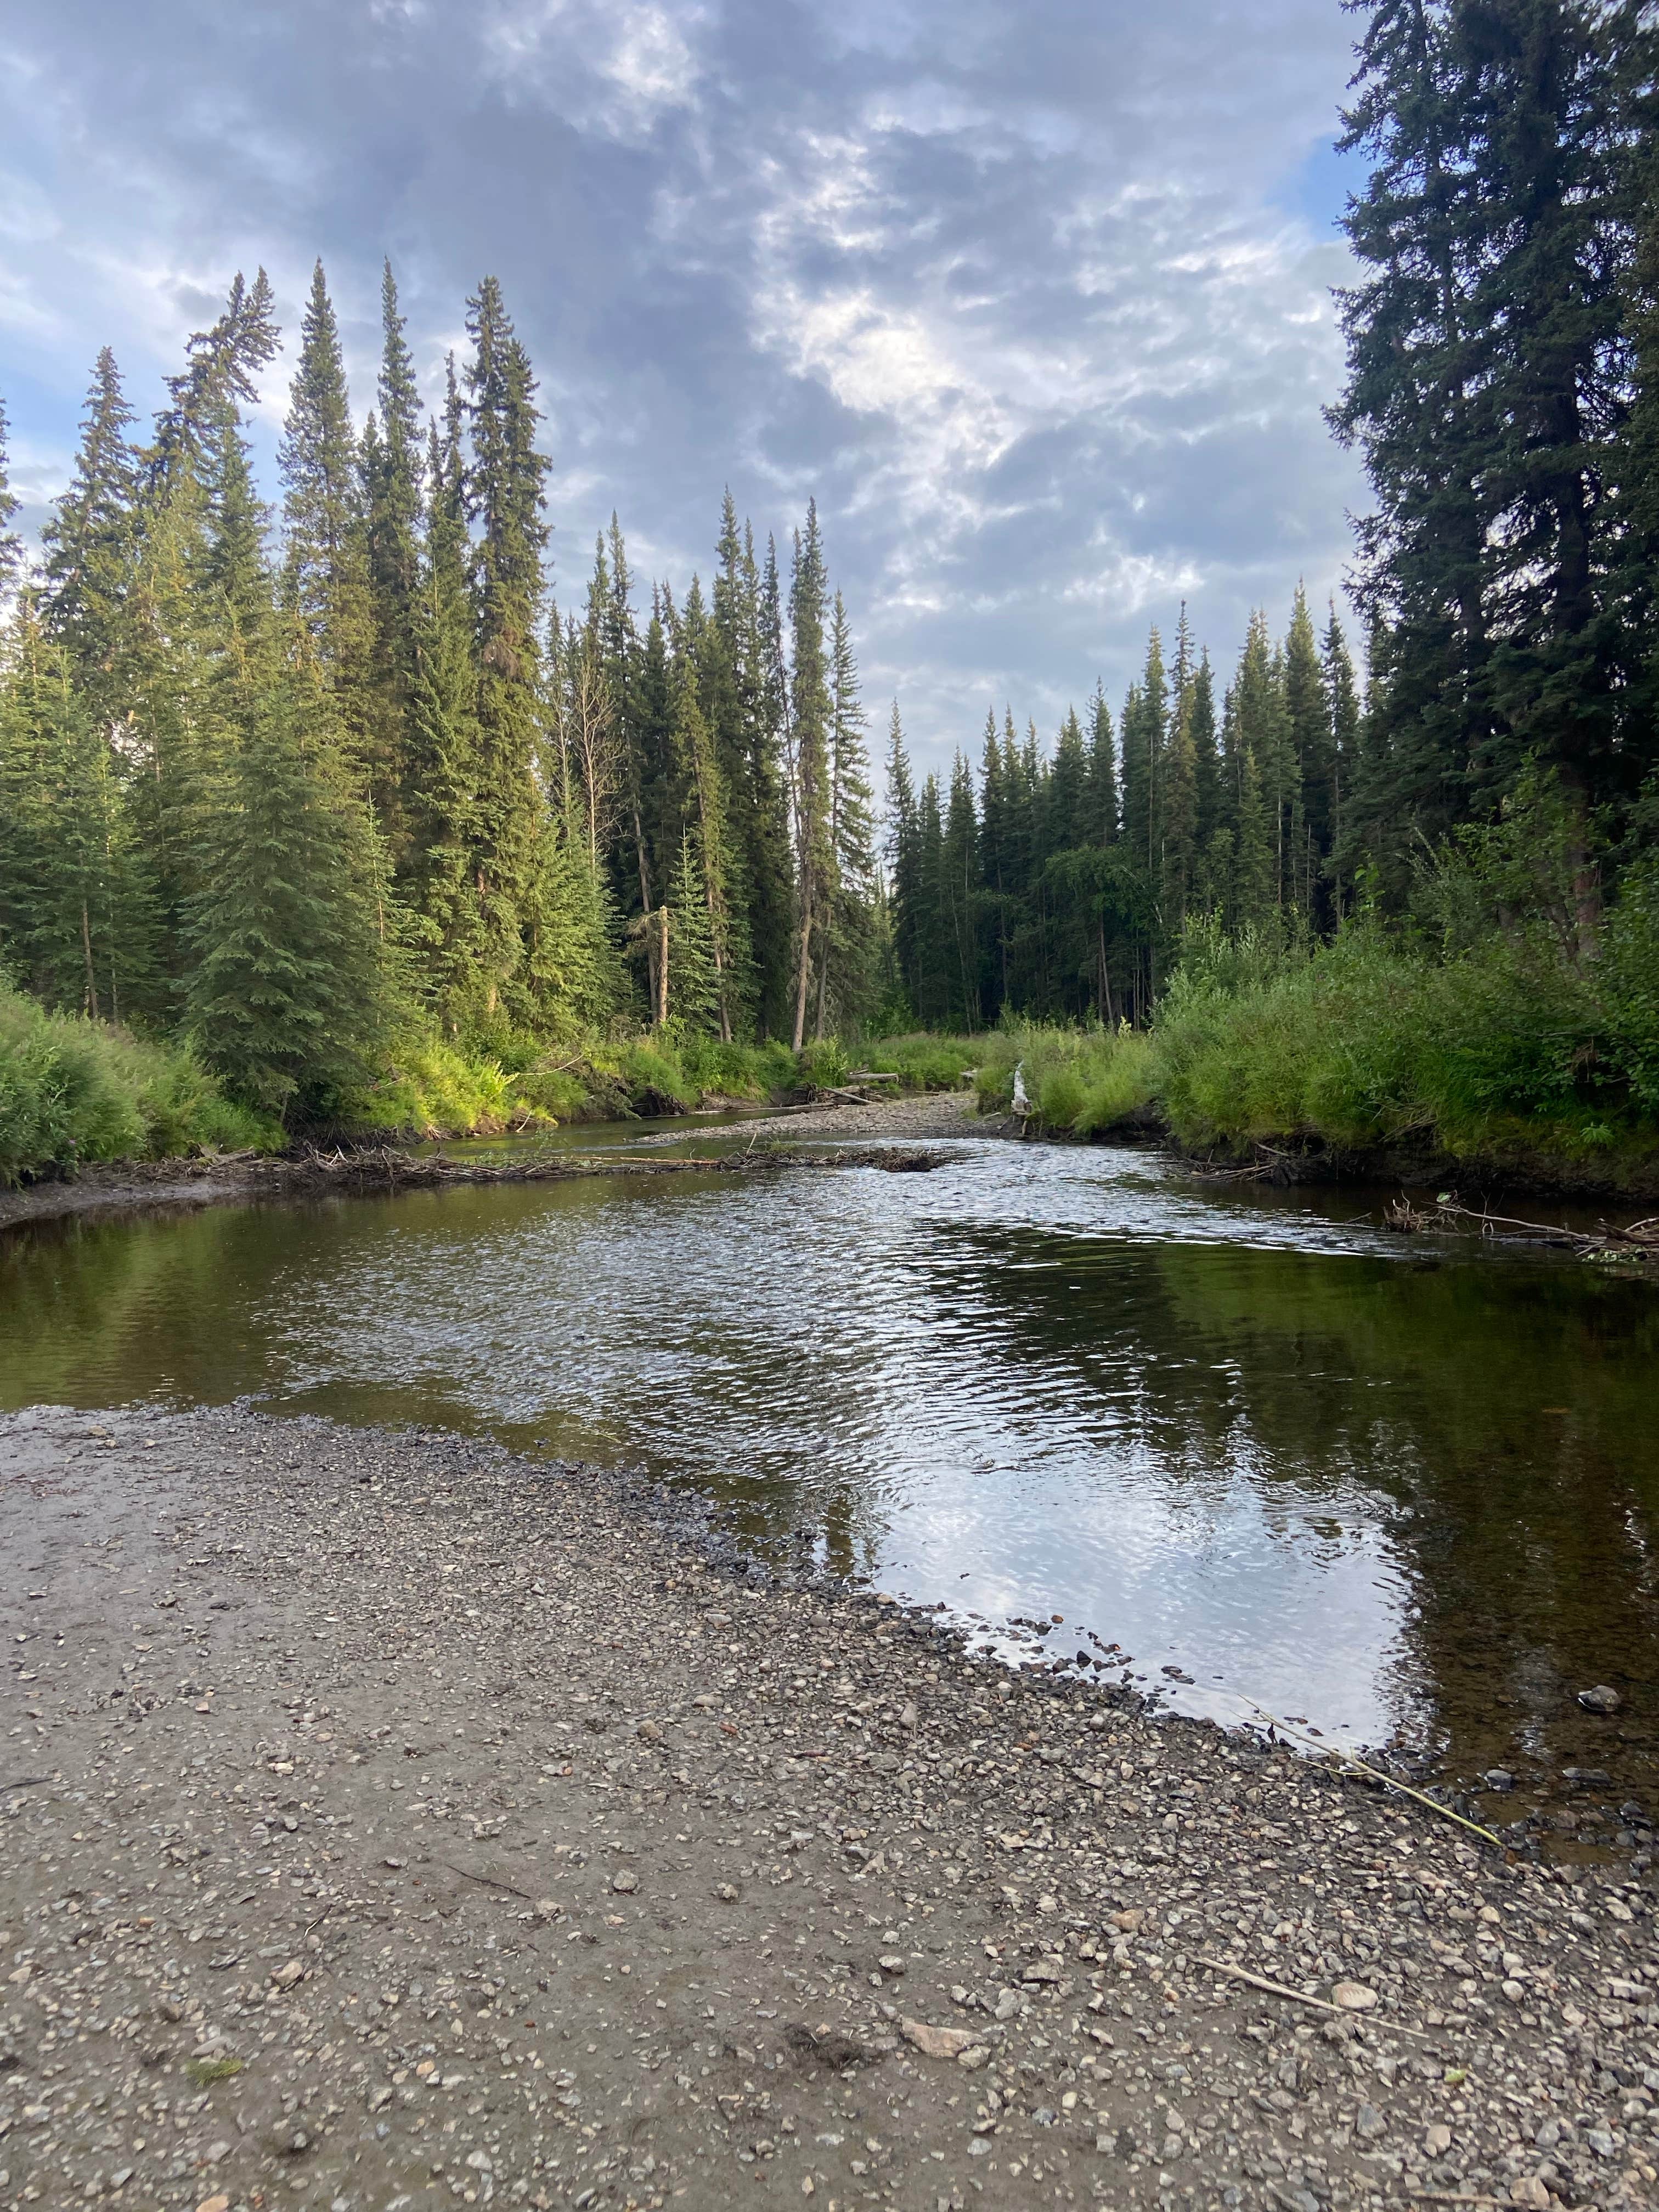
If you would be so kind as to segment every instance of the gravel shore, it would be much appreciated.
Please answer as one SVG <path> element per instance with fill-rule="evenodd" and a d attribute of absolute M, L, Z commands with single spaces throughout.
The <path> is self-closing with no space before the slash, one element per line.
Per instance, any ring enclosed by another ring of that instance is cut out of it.
<path fill-rule="evenodd" d="M 12 1189 L 0 1188 L 0 1231 L 33 1222 L 106 1213 L 178 1212 L 222 1204 L 273 1201 L 315 1196 L 320 1188 L 342 1188 L 349 1178 L 344 1174 L 326 1177 L 305 1158 L 236 1157 L 95 1164 L 82 1168 L 72 1180 L 46 1181 Z M 632 1149 L 687 1144 L 704 1136 L 718 1140 L 738 1136 L 789 1141 L 821 1133 L 884 1138 L 1004 1133 L 1004 1121 L 977 1122 L 972 1092 L 880 1098 L 864 1107 L 835 1103 L 752 1117 L 738 1127 L 714 1130 L 695 1121 L 641 1140 Z M 381 1168 L 400 1157 L 398 1147 L 348 1156 L 363 1162 L 362 1182 L 365 1189 L 394 1187 Z M 628 1123 L 592 1124 L 592 1152 L 600 1159 L 627 1136 Z M 573 1153 L 561 1173 L 589 1173 Z M 455 1157 L 459 1164 L 471 1157 L 477 1175 L 487 1174 L 487 1165 L 463 1152 Z M 426 1164 L 417 1154 L 407 1154 L 412 1170 Z"/>
<path fill-rule="evenodd" d="M 1237 2206 L 1291 2212 L 1413 2203 L 1649 2206 L 1659 2166 L 1659 1978 L 1650 1867 L 1512 1864 L 1432 1814 L 1210 1727 L 1152 1716 L 1112 1690 L 970 1660 L 941 1620 L 741 1559 L 696 1502 L 630 1479 L 536 1465 L 460 1437 L 359 1431 L 234 1411 L 89 1417 L 46 1408 L 0 1422 L 8 1705 L 0 1812 L 0 2206 L 361 2209 L 445 2205 L 913 2207 Z"/>

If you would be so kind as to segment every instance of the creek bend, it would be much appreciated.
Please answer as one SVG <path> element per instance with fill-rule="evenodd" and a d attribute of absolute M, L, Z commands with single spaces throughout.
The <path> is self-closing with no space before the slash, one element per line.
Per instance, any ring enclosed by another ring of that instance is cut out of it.
<path fill-rule="evenodd" d="M 750 1540 L 982 1620 L 988 1638 L 1055 1657 L 1116 1645 L 1178 1708 L 1236 1722 L 1259 1705 L 1347 1743 L 1431 1745 L 1445 1780 L 1512 1771 L 1520 1798 L 1583 1803 L 1564 1770 L 1604 1770 L 1594 1800 L 1653 1799 L 1659 1645 L 1659 1301 L 1651 1286 L 1546 1257 L 1404 1246 L 1378 1227 L 1373 1201 L 1200 1187 L 1151 1150 L 1053 1148 L 970 1139 L 932 1174 L 836 1173 L 460 1187 L 406 1194 L 36 1224 L 0 1241 L 0 1403 L 222 1403 L 247 1395 L 269 1409 L 486 1431 L 532 1453 L 647 1467 L 720 1498 Z M 1581 1712 L 1577 1690 L 1616 1684 L 1625 1707 L 1613 1720 Z M 1041 1645 L 1008 1623 L 1064 1616 Z"/>

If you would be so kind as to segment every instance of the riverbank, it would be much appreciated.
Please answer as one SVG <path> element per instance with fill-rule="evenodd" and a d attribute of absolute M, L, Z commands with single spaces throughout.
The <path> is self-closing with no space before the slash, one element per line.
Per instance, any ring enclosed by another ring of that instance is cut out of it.
<path fill-rule="evenodd" d="M 1221 2204 L 1313 2211 L 1408 2197 L 1626 2207 L 1650 2202 L 1656 2179 L 1652 1869 L 1517 1864 L 1440 1818 L 1206 1726 L 1156 1718 L 1115 1691 L 971 1660 L 938 1624 L 741 1562 L 693 1502 L 623 1478 L 535 1466 L 457 1436 L 356 1431 L 236 1413 L 76 1415 L 46 1410 L 0 1424 L 0 1477 L 11 1537 L 0 1564 L 11 1645 L 1 1881 L 0 2204 L 242 2208 L 441 2203 L 635 2207 L 816 2200 L 827 2207 Z"/>
<path fill-rule="evenodd" d="M 588 1153 L 538 1149 L 532 1140 L 500 1154 L 452 1154 L 386 1145 L 276 1157 L 253 1154 L 155 1162 L 116 1162 L 87 1169 L 76 1181 L 48 1182 L 0 1192 L 0 1231 L 29 1223 L 99 1213 L 180 1211 L 210 1206 L 331 1196 L 380 1194 L 461 1184 L 565 1182 L 598 1177 L 711 1171 L 731 1175 L 866 1166 L 896 1172 L 927 1171 L 941 1157 L 921 1148 L 836 1149 L 813 1153 L 775 1139 L 801 1137 L 825 1125 L 766 1117 L 755 1125 L 768 1136 L 766 1146 L 695 1158 L 640 1157 L 640 1147 L 615 1146 Z M 931 1126 L 926 1115 L 915 1116 L 914 1131 L 896 1115 L 880 1133 L 890 1137 L 922 1133 Z M 670 1133 L 677 1144 L 696 1134 L 695 1128 Z"/>

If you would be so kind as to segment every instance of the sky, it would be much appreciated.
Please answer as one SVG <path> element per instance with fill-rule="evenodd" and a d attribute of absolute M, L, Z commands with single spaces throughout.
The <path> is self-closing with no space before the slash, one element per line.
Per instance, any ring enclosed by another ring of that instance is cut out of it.
<path fill-rule="evenodd" d="M 1299 578 L 1319 609 L 1340 586 L 1364 479 L 1323 425 L 1343 365 L 1331 289 L 1350 273 L 1336 218 L 1358 174 L 1332 147 L 1354 22 L 1331 0 L 10 0 L 0 26 L 0 392 L 12 422 L 13 480 L 33 525 L 66 479 L 93 357 L 111 343 L 142 416 L 239 269 L 268 268 L 291 343 L 315 258 L 325 263 L 361 419 L 372 398 L 382 257 L 390 255 L 429 399 L 481 274 L 495 272 L 540 377 L 556 590 L 580 596 L 597 530 L 618 512 L 638 574 L 707 577 L 723 489 L 780 546 L 816 496 L 834 581 L 845 592 L 875 732 L 894 696 L 926 765 L 977 745 L 988 705 L 1035 717 L 1044 736 L 1103 679 L 1115 706 L 1157 621 L 1168 634 L 1185 599 L 1196 634 L 1228 665 L 1259 603 L 1281 631 Z M 270 472 L 292 352 L 266 374 L 255 440 Z"/>

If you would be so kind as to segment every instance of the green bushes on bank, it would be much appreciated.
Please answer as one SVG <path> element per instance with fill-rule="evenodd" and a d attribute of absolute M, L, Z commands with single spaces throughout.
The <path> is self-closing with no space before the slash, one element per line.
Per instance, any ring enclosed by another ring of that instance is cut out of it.
<path fill-rule="evenodd" d="M 1242 1152 L 1255 1142 L 1315 1142 L 1343 1151 L 1411 1144 L 1458 1158 L 1536 1156 L 1579 1161 L 1601 1154 L 1659 1152 L 1659 863 L 1632 872 L 1592 956 L 1547 929 L 1485 933 L 1440 948 L 1362 919 L 1311 950 L 1249 933 L 1231 940 L 1207 925 L 1188 932 L 1183 958 L 1149 1032 L 1013 1028 L 987 1041 L 977 1084 L 982 1109 L 1007 1109 L 1018 1069 L 1029 1103 L 1047 1129 L 1084 1137 L 1156 1115 L 1188 1149 Z"/>
<path fill-rule="evenodd" d="M 48 1013 L 23 995 L 0 986 L 0 1183 L 9 1184 L 88 1162 L 268 1146 L 278 1139 L 270 1122 L 226 1099 L 215 1081 L 185 1050 L 143 1042 L 118 1030 L 76 1017 Z"/>

